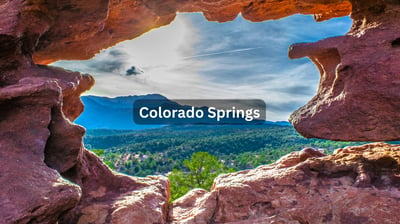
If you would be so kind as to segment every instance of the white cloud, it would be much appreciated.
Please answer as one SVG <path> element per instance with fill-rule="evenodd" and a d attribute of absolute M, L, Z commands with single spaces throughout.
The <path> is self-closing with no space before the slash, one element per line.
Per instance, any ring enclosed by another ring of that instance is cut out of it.
<path fill-rule="evenodd" d="M 316 91 L 319 75 L 315 67 L 307 60 L 290 61 L 287 57 L 287 50 L 290 44 L 301 41 L 313 41 L 345 32 L 349 25 L 349 19 L 342 19 L 320 24 L 311 21 L 311 17 L 299 16 L 288 18 L 282 20 L 259 23 L 251 23 L 240 17 L 236 21 L 223 24 L 208 22 L 198 14 L 179 14 L 173 23 L 168 26 L 153 30 L 133 40 L 124 42 L 114 47 L 104 51 L 91 60 L 87 61 L 66 61 L 54 63 L 55 65 L 92 74 L 96 80 L 96 85 L 88 94 L 108 96 L 135 95 L 142 95 L 152 93 L 159 93 L 171 99 L 206 98 L 219 98 L 232 99 L 259 98 L 265 100 L 268 108 L 268 120 L 286 120 L 291 112 L 309 100 Z M 126 76 L 126 71 L 133 66 L 144 72 L 133 76 Z"/>

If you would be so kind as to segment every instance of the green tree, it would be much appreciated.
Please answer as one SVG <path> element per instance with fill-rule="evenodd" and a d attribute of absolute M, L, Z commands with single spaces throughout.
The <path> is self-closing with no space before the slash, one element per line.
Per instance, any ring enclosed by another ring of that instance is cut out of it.
<path fill-rule="evenodd" d="M 182 196 L 192 189 L 197 188 L 202 188 L 208 190 L 210 189 L 212 185 L 214 180 L 219 174 L 224 173 L 232 172 L 234 169 L 228 169 L 222 162 L 218 161 L 217 157 L 213 156 L 206 152 L 197 152 L 192 154 L 191 159 L 184 161 L 184 167 L 188 170 L 185 172 L 181 170 L 175 169 L 168 175 L 170 181 L 171 197 L 171 201 L 172 201 Z"/>
<path fill-rule="evenodd" d="M 101 149 L 92 149 L 89 151 L 91 151 L 97 155 L 97 156 L 101 158 L 102 157 L 105 155 L 105 150 Z"/>

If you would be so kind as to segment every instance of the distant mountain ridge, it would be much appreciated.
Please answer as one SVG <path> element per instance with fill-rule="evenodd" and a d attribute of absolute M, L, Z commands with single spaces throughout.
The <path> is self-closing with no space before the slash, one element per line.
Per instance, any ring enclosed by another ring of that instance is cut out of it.
<path fill-rule="evenodd" d="M 161 95 L 157 94 L 148 94 L 150 95 L 128 96 L 124 96 L 112 98 L 107 97 L 93 96 L 82 96 L 81 98 L 85 106 L 84 112 L 76 119 L 75 123 L 83 126 L 87 129 L 106 129 L 129 130 L 137 130 L 161 127 L 161 125 L 138 125 L 133 122 L 133 103 L 137 100 L 142 99 L 155 100 L 166 100 L 167 98 Z"/>
<path fill-rule="evenodd" d="M 133 105 L 136 100 L 168 100 L 166 97 L 159 94 L 149 94 L 147 95 L 121 96 L 113 98 L 89 95 L 87 96 L 82 96 L 81 98 L 85 106 L 84 112 L 76 119 L 75 123 L 81 125 L 90 130 L 97 129 L 129 130 L 142 130 L 152 128 L 158 128 L 165 125 L 139 125 L 133 122 Z M 282 121 L 275 122 L 271 121 L 266 121 L 265 124 L 284 126 L 290 126 L 290 122 Z"/>

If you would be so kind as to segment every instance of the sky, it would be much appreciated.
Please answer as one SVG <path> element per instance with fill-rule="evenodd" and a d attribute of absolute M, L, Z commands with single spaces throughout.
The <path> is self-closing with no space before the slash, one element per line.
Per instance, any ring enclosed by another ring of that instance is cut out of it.
<path fill-rule="evenodd" d="M 157 93 L 171 99 L 263 99 L 267 106 L 267 120 L 278 121 L 286 121 L 291 113 L 299 107 L 305 104 L 315 95 L 319 80 L 319 72 L 308 58 L 292 60 L 288 59 L 287 52 L 290 45 L 294 43 L 305 42 L 313 42 L 329 37 L 342 35 L 348 31 L 351 25 L 351 20 L 347 17 L 333 19 L 323 22 L 315 22 L 312 16 L 296 15 L 279 20 L 255 23 L 247 21 L 239 15 L 234 21 L 225 23 L 207 22 L 201 13 L 180 13 L 170 25 L 152 30 L 135 39 L 123 42 L 96 55 L 93 59 L 85 61 L 60 61 L 53 64 L 68 69 L 93 75 L 96 81 L 95 86 L 85 95 L 95 95 L 113 97 L 131 95 L 141 95 Z"/>

